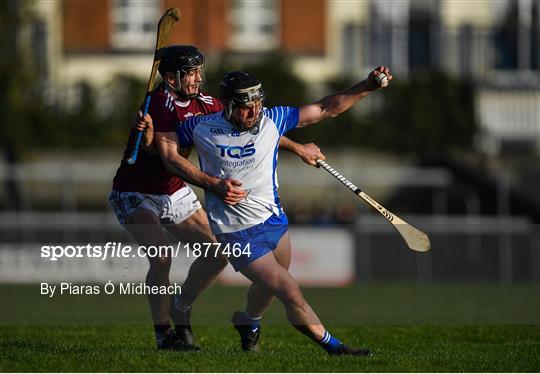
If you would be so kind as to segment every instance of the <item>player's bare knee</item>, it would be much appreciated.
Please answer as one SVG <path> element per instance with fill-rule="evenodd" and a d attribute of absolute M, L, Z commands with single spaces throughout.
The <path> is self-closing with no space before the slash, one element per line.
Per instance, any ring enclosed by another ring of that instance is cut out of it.
<path fill-rule="evenodd" d="M 223 269 L 228 265 L 229 261 L 227 257 L 222 255 L 215 257 L 215 262 L 216 268 Z"/>
<path fill-rule="evenodd" d="M 171 257 L 165 256 L 161 256 L 157 257 L 149 258 L 150 260 L 150 267 L 155 271 L 160 273 L 163 272 L 168 273 L 169 270 L 171 265 Z"/>
<path fill-rule="evenodd" d="M 229 262 L 227 257 L 219 254 L 216 256 L 201 257 L 196 260 L 196 262 L 201 262 L 201 266 L 205 266 L 203 267 L 208 268 L 214 269 L 214 271 L 220 271 L 224 269 L 228 264 Z"/>

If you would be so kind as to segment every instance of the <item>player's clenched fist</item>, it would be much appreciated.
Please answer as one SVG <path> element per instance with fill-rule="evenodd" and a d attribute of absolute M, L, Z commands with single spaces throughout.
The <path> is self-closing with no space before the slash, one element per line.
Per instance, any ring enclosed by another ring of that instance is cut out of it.
<path fill-rule="evenodd" d="M 147 114 L 143 116 L 141 111 L 139 111 L 133 121 L 132 126 L 134 128 L 138 131 L 142 131 L 153 130 L 153 124 L 151 116 Z"/>
<path fill-rule="evenodd" d="M 153 122 L 152 117 L 148 114 L 144 115 L 140 110 L 132 123 L 132 126 L 135 130 L 144 132 L 143 137 L 142 145 L 144 150 L 150 153 L 155 153 L 154 139 Z"/>
<path fill-rule="evenodd" d="M 302 160 L 306 163 L 313 166 L 319 167 L 316 161 L 319 159 L 325 160 L 326 158 L 317 145 L 313 143 L 309 143 L 301 146 L 301 150 L 299 154 Z"/>
<path fill-rule="evenodd" d="M 369 74 L 367 78 L 367 82 L 371 90 L 375 90 L 381 88 L 383 88 L 389 85 L 389 83 L 393 78 L 388 67 L 380 65 L 371 72 Z"/>
<path fill-rule="evenodd" d="M 244 200 L 247 195 L 245 191 L 239 188 L 242 184 L 238 181 L 233 179 L 219 179 L 214 187 L 214 191 L 218 196 L 222 200 L 229 205 L 235 205 L 241 201 Z"/>

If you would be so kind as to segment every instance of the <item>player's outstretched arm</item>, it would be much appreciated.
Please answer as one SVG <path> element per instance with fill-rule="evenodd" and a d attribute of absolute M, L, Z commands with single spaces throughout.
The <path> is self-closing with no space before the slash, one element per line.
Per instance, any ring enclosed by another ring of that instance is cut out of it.
<path fill-rule="evenodd" d="M 299 112 L 299 120 L 298 127 L 302 127 L 319 122 L 325 119 L 333 118 L 349 109 L 365 97 L 371 92 L 381 88 L 375 78 L 382 73 L 386 74 L 388 81 L 392 80 L 390 73 L 389 68 L 384 66 L 379 66 L 371 72 L 365 80 L 345 90 L 325 97 L 314 103 L 300 107 Z"/>
<path fill-rule="evenodd" d="M 307 164 L 312 166 L 319 167 L 316 161 L 319 159 L 325 160 L 325 156 L 321 152 L 319 148 L 316 144 L 312 143 L 303 144 L 297 143 L 288 138 L 283 136 L 281 137 L 279 145 L 281 149 L 284 149 L 294 153 L 300 157 Z"/>
<path fill-rule="evenodd" d="M 216 194 L 226 203 L 230 205 L 235 205 L 246 197 L 246 192 L 240 189 L 241 182 L 231 179 L 223 179 L 211 176 L 203 172 L 188 160 L 178 154 L 178 139 L 175 132 L 155 132 L 155 139 L 156 145 L 163 162 L 168 172 L 181 178 L 190 183 L 210 191 Z"/>

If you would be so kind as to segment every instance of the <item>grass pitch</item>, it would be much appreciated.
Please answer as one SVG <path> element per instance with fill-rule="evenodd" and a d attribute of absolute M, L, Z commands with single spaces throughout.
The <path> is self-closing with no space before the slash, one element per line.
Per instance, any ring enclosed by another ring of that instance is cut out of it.
<path fill-rule="evenodd" d="M 195 353 L 160 352 L 155 351 L 149 314 L 144 296 L 63 296 L 50 299 L 39 295 L 39 286 L 1 286 L 0 333 L 0 371 L 59 371 L 82 372 L 135 371 L 276 372 L 352 372 L 367 371 L 488 372 L 540 371 L 540 288 L 536 286 L 516 286 L 504 288 L 494 285 L 467 284 L 423 285 L 372 284 L 342 289 L 305 289 L 305 295 L 331 332 L 348 344 L 371 348 L 376 354 L 370 358 L 329 357 L 316 345 L 286 324 L 282 306 L 276 302 L 264 317 L 261 354 L 243 354 L 239 348 L 239 338 L 227 320 L 233 311 L 242 308 L 245 288 L 212 287 L 195 305 L 193 321 L 198 341 L 204 351 Z"/>

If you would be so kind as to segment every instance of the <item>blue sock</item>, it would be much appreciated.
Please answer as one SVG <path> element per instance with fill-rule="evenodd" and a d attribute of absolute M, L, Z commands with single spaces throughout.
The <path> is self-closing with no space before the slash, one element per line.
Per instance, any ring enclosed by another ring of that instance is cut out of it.
<path fill-rule="evenodd" d="M 262 317 L 263 316 L 253 317 L 248 314 L 249 313 L 244 312 L 246 319 L 249 323 L 250 329 L 254 332 L 258 330 L 259 329 L 260 321 Z"/>
<path fill-rule="evenodd" d="M 337 350 L 341 342 L 330 334 L 328 331 L 325 331 L 323 338 L 319 341 L 319 345 L 320 345 L 330 354 L 336 353 Z"/>

